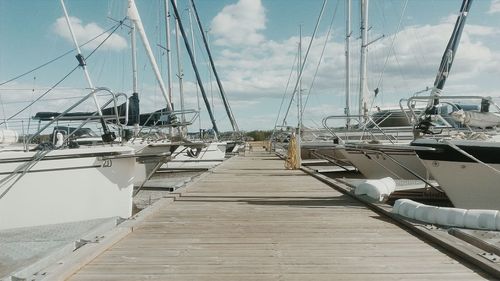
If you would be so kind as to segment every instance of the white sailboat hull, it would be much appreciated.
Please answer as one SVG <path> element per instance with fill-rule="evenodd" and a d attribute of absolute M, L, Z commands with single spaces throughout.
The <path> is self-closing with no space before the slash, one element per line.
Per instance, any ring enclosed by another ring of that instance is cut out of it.
<path fill-rule="evenodd" d="M 387 177 L 391 177 L 395 179 L 419 179 L 415 174 L 424 179 L 429 179 L 429 174 L 424 166 L 414 151 L 410 150 L 400 150 L 395 146 L 387 145 L 387 148 L 379 151 L 362 151 L 353 149 L 345 148 L 343 150 L 345 156 L 366 178 L 373 179 L 377 179 Z M 404 165 L 407 169 L 403 168 Z M 409 172 L 410 169 L 413 173 Z"/>
<path fill-rule="evenodd" d="M 133 180 L 135 161 L 133 150 L 125 147 L 102 147 L 98 148 L 87 148 L 56 150 L 50 152 L 23 175 L 18 173 L 19 180 L 12 185 L 13 181 L 6 182 L 0 186 L 0 214 L 0 229 L 4 229 L 61 223 L 78 221 L 117 216 L 127 218 L 132 215 L 132 204 Z M 22 164 L 26 163 L 26 157 L 32 157 L 37 152 L 19 152 L 0 152 L 0 180 L 4 179 Z"/>
<path fill-rule="evenodd" d="M 301 142 L 301 159 L 316 159 L 320 156 L 324 156 L 338 160 L 346 161 L 345 157 L 341 151 L 335 148 L 339 145 L 331 142 Z"/>
<path fill-rule="evenodd" d="M 127 145 L 135 150 L 138 158 L 138 162 L 136 164 L 134 174 L 134 185 L 138 186 L 142 185 L 148 176 L 153 170 L 156 165 L 160 162 L 165 162 L 169 160 L 170 156 L 166 156 L 171 153 L 171 148 L 179 145 L 169 142 L 158 142 L 156 143 L 128 143 Z"/>
<path fill-rule="evenodd" d="M 491 172 L 492 170 L 479 163 L 443 161 L 427 160 L 422 161 L 447 195 L 455 207 L 467 209 L 487 209 L 500 210 L 500 175 Z M 500 171 L 500 164 L 492 164 L 491 166 Z"/>
<path fill-rule="evenodd" d="M 190 149 L 180 145 L 174 153 L 174 159 L 164 164 L 162 168 L 166 169 L 203 168 L 211 168 L 219 164 L 225 160 L 226 150 L 226 142 L 211 142 L 206 147 L 202 148 L 200 152 L 194 157 L 188 153 L 188 149 Z"/>
<path fill-rule="evenodd" d="M 416 150 L 421 160 L 438 183 L 445 192 L 455 207 L 467 209 L 487 209 L 500 210 L 500 164 L 498 157 L 500 150 L 500 143 L 493 141 L 485 141 L 451 140 L 442 142 L 437 140 L 420 139 L 413 142 L 414 146 L 423 146 L 433 148 L 433 150 L 423 151 Z"/>

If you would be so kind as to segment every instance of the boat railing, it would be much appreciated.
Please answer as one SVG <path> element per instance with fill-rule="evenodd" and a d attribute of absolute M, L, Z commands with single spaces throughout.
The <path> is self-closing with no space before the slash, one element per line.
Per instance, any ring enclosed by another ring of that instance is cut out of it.
<path fill-rule="evenodd" d="M 125 93 L 120 93 L 116 94 L 108 88 L 104 87 L 98 87 L 82 98 L 77 102 L 63 112 L 52 118 L 43 126 L 38 129 L 34 134 L 32 134 L 25 140 L 24 145 L 25 150 L 28 151 L 29 149 L 29 144 L 38 136 L 49 127 L 55 123 L 64 120 L 69 120 L 64 117 L 72 110 L 90 98 L 93 98 L 94 94 L 100 92 L 104 92 L 112 96 L 111 98 L 105 102 L 103 106 L 101 106 L 101 110 L 108 106 L 109 104 L 113 103 L 114 111 L 115 115 L 105 116 L 101 116 L 97 115 L 97 112 L 90 116 L 79 116 L 79 119 L 75 116 L 68 118 L 74 120 L 83 120 L 72 132 L 64 136 L 63 142 L 65 142 L 76 132 L 89 122 L 93 120 L 100 119 L 108 120 L 115 119 L 116 121 L 116 125 L 120 127 L 125 126 L 128 122 L 128 99 Z M 125 109 L 126 113 L 124 117 L 120 117 L 118 109 L 117 100 L 119 96 L 124 96 L 126 101 Z M 126 120 L 121 124 L 121 119 Z"/>
<path fill-rule="evenodd" d="M 431 96 L 415 96 L 407 99 L 407 105 L 410 111 L 414 114 L 415 114 L 414 110 L 414 106 L 410 106 L 412 105 L 412 103 L 420 101 L 427 102 L 430 100 L 435 100 L 433 99 L 439 98 L 440 99 L 440 103 L 450 103 L 446 101 L 449 100 L 483 100 L 496 107 L 496 108 L 500 113 L 500 107 L 495 103 L 491 97 L 479 96 L 471 95 L 473 96 L 440 96 L 435 95 Z"/>
<path fill-rule="evenodd" d="M 361 127 L 361 123 L 359 119 L 360 119 L 361 116 L 357 115 L 352 115 L 348 116 L 344 115 L 331 115 L 322 119 L 322 124 L 325 129 L 330 133 L 331 133 L 334 138 L 338 139 L 339 144 L 340 143 L 344 143 L 344 140 L 335 132 L 334 128 L 328 125 L 328 121 L 334 119 L 339 119 L 337 120 L 346 119 L 344 120 L 349 121 L 353 120 L 358 123 L 357 127 Z M 351 130 L 356 126 L 349 126 L 344 129 L 348 130 Z"/>
<path fill-rule="evenodd" d="M 412 99 L 404 98 L 400 99 L 399 104 L 399 106 L 401 110 L 404 114 L 407 120 L 408 124 L 411 124 L 412 126 L 417 124 L 418 120 L 417 118 L 421 116 L 425 113 L 425 108 L 424 106 L 420 107 L 417 107 L 417 102 L 420 101 L 422 102 L 425 101 L 427 105 L 427 103 L 430 98 L 428 97 L 423 97 L 419 96 L 422 97 L 417 99 L 411 98 Z M 459 108 L 457 104 L 447 101 L 440 101 L 440 103 L 450 105 L 454 110 L 458 110 Z M 405 103 L 408 109 L 405 109 L 404 105 Z"/>
<path fill-rule="evenodd" d="M 413 117 L 413 115 L 409 115 L 407 111 L 404 107 L 404 102 L 407 102 L 408 108 L 415 108 L 415 101 L 414 101 L 411 103 L 409 103 L 407 98 L 401 98 L 399 102 L 399 106 L 404 115 L 407 120 L 408 124 L 415 124 L 416 120 Z"/>
<path fill-rule="evenodd" d="M 163 111 L 155 112 L 150 114 L 145 122 L 146 125 L 152 122 L 152 126 L 147 127 L 175 127 L 188 126 L 193 124 L 193 123 L 199 115 L 199 111 L 192 109 L 188 109 L 186 110 Z M 177 115 L 190 116 L 189 120 L 181 121 L 177 119 Z"/>
<path fill-rule="evenodd" d="M 434 128 L 441 129 L 450 129 L 455 130 L 460 129 L 455 125 L 450 123 L 444 118 L 440 112 L 429 113 L 424 110 L 417 112 L 415 105 L 419 102 L 428 104 L 430 100 L 434 100 L 439 98 L 439 103 L 451 106 L 453 109 L 453 111 L 460 109 L 460 105 L 451 101 L 456 100 L 478 100 L 482 103 L 488 103 L 488 109 L 490 105 L 494 106 L 497 112 L 500 112 L 500 107 L 493 101 L 491 97 L 477 96 L 472 95 L 470 96 L 441 96 L 434 95 L 430 96 L 416 96 L 406 99 L 408 109 L 411 114 L 408 118 L 410 120 L 414 120 L 411 124 L 417 125 L 426 115 L 432 118 L 432 124 Z M 470 130 L 472 128 L 466 128 Z"/>
<path fill-rule="evenodd" d="M 381 124 L 387 120 L 393 117 L 393 113 L 389 111 L 385 112 L 384 112 L 382 116 L 378 116 L 378 124 Z"/>
<path fill-rule="evenodd" d="M 149 139 L 155 132 L 164 128 L 172 128 L 185 127 L 193 124 L 195 120 L 199 117 L 199 111 L 192 109 L 188 109 L 184 110 L 164 111 L 155 112 L 151 113 L 145 121 L 144 124 L 138 131 L 133 138 L 130 139 L 130 142 L 134 142 L 140 138 L 142 141 L 145 138 Z M 177 117 L 180 115 L 184 116 L 184 121 L 179 121 Z"/>
<path fill-rule="evenodd" d="M 345 143 L 345 141 L 350 139 L 347 134 L 351 134 L 355 133 L 360 132 L 359 140 L 364 140 L 365 134 L 369 134 L 373 140 L 378 140 L 377 136 L 381 135 L 387 140 L 392 143 L 394 143 L 398 136 L 393 134 L 387 134 L 386 129 L 379 126 L 383 121 L 390 117 L 384 115 L 381 121 L 377 122 L 370 116 L 360 115 L 352 115 L 348 116 L 344 115 L 331 115 L 322 119 L 322 123 L 325 129 L 333 135 L 337 139 L 339 143 Z M 339 119 L 354 120 L 359 124 L 356 126 L 350 126 L 341 131 L 335 131 L 335 128 L 328 125 L 328 121 L 334 119 Z M 339 135 L 342 133 L 346 134 L 345 140 Z M 359 121 L 364 119 L 364 121 Z"/>

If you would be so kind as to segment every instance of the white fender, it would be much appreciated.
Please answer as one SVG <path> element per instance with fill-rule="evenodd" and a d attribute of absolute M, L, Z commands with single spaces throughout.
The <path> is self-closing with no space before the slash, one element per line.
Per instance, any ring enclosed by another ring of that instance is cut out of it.
<path fill-rule="evenodd" d="M 441 225 L 445 226 L 462 227 L 474 229 L 491 230 L 493 231 L 500 230 L 500 215 L 498 210 L 466 209 L 431 206 L 423 204 L 407 199 L 397 199 L 393 207 L 392 212 L 408 218 L 417 220 L 428 223 Z"/>
<path fill-rule="evenodd" d="M 395 189 L 396 185 L 395 181 L 389 177 L 384 178 L 375 180 L 367 180 L 355 187 L 355 195 L 366 195 L 380 202 L 384 201 Z"/>
<path fill-rule="evenodd" d="M 61 132 L 57 132 L 56 135 L 56 142 L 55 146 L 57 147 L 61 147 L 62 146 L 64 142 L 64 138 L 62 133 Z"/>

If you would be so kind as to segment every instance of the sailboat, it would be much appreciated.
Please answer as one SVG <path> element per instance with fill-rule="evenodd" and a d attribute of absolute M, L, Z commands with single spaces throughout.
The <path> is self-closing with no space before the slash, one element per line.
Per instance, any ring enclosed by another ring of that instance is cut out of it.
<path fill-rule="evenodd" d="M 42 134 L 45 129 L 62 119 L 65 113 L 62 113 L 30 137 L 24 146 L 18 146 L 13 137 L 4 139 L 4 145 L 0 151 L 0 220 L 0 229 L 5 229 L 79 221 L 117 216 L 127 218 L 132 215 L 132 204 L 133 178 L 135 166 L 135 154 L 133 149 L 129 147 L 102 142 L 98 145 L 87 146 L 81 145 L 72 149 L 64 145 L 70 136 L 64 136 L 60 133 L 56 133 L 55 143 L 51 141 L 33 147 L 29 141 Z M 103 89 L 97 88 L 80 100 L 77 104 L 89 99 L 95 94 Z"/>
<path fill-rule="evenodd" d="M 367 90 L 366 80 L 366 74 L 367 46 L 369 45 L 367 37 L 368 23 L 368 1 L 360 1 L 361 7 L 361 41 L 360 80 L 360 91 L 359 110 L 358 114 L 351 114 L 350 105 L 350 38 L 352 34 L 350 25 L 351 1 L 346 0 L 346 23 L 345 40 L 346 50 L 345 55 L 346 69 L 345 73 L 346 105 L 344 109 L 345 115 L 333 115 L 323 118 L 322 122 L 324 129 L 318 130 L 302 129 L 301 154 L 302 158 L 322 158 L 336 165 L 345 167 L 353 164 L 348 160 L 346 147 L 351 143 L 359 143 L 376 140 L 380 142 L 394 143 L 403 141 L 407 143 L 413 139 L 412 126 L 407 118 L 407 114 L 399 109 L 380 109 L 376 112 L 372 114 L 368 114 L 366 107 L 365 95 Z M 338 122 L 345 120 L 345 125 L 338 128 Z M 330 126 L 332 121 L 337 122 L 337 127 Z"/>
<path fill-rule="evenodd" d="M 473 140 L 437 139 L 428 139 L 424 138 L 413 141 L 412 146 L 430 148 L 426 150 L 415 150 L 419 157 L 432 176 L 436 179 L 440 186 L 445 192 L 455 207 L 470 209 L 487 209 L 500 210 L 500 190 L 498 183 L 500 176 L 500 162 L 497 156 L 500 152 L 500 144 L 498 136 L 494 136 L 484 141 Z"/>
<path fill-rule="evenodd" d="M 449 197 L 455 207 L 470 209 L 485 209 L 500 210 L 500 190 L 498 183 L 500 176 L 500 163 L 497 156 L 500 152 L 500 137 L 493 126 L 492 131 L 484 129 L 497 124 L 489 117 L 499 114 L 500 108 L 494 104 L 490 98 L 482 98 L 480 109 L 470 114 L 468 118 L 458 118 L 461 122 L 481 128 L 479 132 L 471 132 L 464 134 L 459 138 L 422 138 L 414 140 L 411 145 L 420 148 L 429 148 L 425 150 L 416 150 L 418 156 L 429 171 Z M 431 97 L 433 102 L 428 104 L 428 112 L 432 112 L 435 107 L 439 105 L 440 99 L 439 93 Z M 462 6 L 470 7 L 471 1 L 464 1 Z M 491 105 L 495 106 L 496 113 L 490 111 Z M 471 123 L 471 117 L 479 117 Z M 445 79 L 441 79 L 442 85 Z M 483 116 L 489 116 L 486 120 Z"/>
<path fill-rule="evenodd" d="M 174 142 L 172 139 L 165 136 L 159 137 L 157 135 L 162 135 L 161 130 L 166 127 L 171 129 L 174 126 L 178 127 L 185 124 L 179 124 L 176 118 L 176 112 L 174 112 L 170 98 L 168 94 L 152 51 L 137 8 L 134 0 L 128 0 L 128 15 L 132 23 L 132 37 L 133 79 L 133 88 L 135 94 L 137 91 L 137 83 L 135 53 L 135 31 L 138 31 L 145 50 L 166 104 L 165 108 L 146 114 L 138 114 L 137 120 L 134 126 L 141 127 L 126 144 L 134 149 L 139 158 L 137 167 L 135 173 L 135 185 L 141 188 L 154 174 L 163 164 L 171 159 L 171 155 L 179 145 L 187 143 L 185 141 L 179 140 Z M 149 135 L 156 135 L 150 139 Z M 154 134 L 158 131 L 161 134 Z"/>
<path fill-rule="evenodd" d="M 60 1 L 74 42 L 77 47 L 79 65 L 84 71 L 91 91 L 71 107 L 59 114 L 47 118 L 48 122 L 35 133 L 24 136 L 24 146 L 18 145 L 13 137 L 2 139 L 6 142 L 0 151 L 0 220 L 0 229 L 6 229 L 71 222 L 112 217 L 129 218 L 132 214 L 132 198 L 134 173 L 136 158 L 134 149 L 112 142 L 117 137 L 108 127 L 107 120 L 113 117 L 118 125 L 123 121 L 118 115 L 117 100 L 119 95 L 106 88 L 93 87 L 85 66 L 85 61 L 78 47 L 64 2 Z M 54 125 L 63 120 L 74 119 L 69 113 L 82 103 L 94 99 L 97 111 L 89 116 L 84 117 L 85 121 L 76 127 L 63 129 Z M 76 142 L 73 136 L 85 130 L 84 126 L 95 121 L 100 124 L 104 132 L 98 144 L 90 145 Z M 54 129 L 47 142 L 42 142 L 35 146 L 31 144 L 32 140 L 42 136 L 50 127 Z M 105 94 L 111 98 L 102 108 L 96 98 L 97 94 Z M 106 116 L 103 110 L 111 102 L 114 106 L 114 116 Z M 62 134 L 66 129 L 67 134 Z"/>
<path fill-rule="evenodd" d="M 202 139 L 193 141 L 193 145 L 197 143 L 204 146 L 193 149 L 185 145 L 180 145 L 172 155 L 174 158 L 170 161 L 161 167 L 165 169 L 175 169 L 207 167 L 212 167 L 225 159 L 227 148 L 227 141 L 218 141 L 219 132 L 211 107 L 204 89 L 193 52 L 188 39 L 182 22 L 179 13 L 176 3 L 172 0 L 171 3 L 176 20 L 177 26 L 182 36 L 185 46 L 187 52 L 197 80 L 197 84 L 200 90 L 209 116 L 212 124 L 212 129 L 214 136 L 213 141 L 208 142 Z M 210 65 L 215 76 L 225 108 L 234 131 L 239 134 L 238 127 L 229 105 L 221 82 L 217 72 L 212 58 L 210 49 L 198 15 L 194 1 L 189 1 L 193 9 L 196 19 L 210 63 Z M 233 146 L 237 146 L 235 142 Z"/>
<path fill-rule="evenodd" d="M 406 127 L 408 133 L 405 138 L 397 142 L 374 143 L 354 143 L 345 145 L 346 157 L 368 178 L 380 178 L 389 176 L 398 179 L 417 179 L 425 181 L 433 178 L 417 156 L 416 147 L 410 146 L 410 142 L 423 131 L 429 131 L 425 124 L 436 123 L 443 124 L 440 133 L 441 137 L 448 137 L 460 130 L 447 121 L 441 114 L 445 112 L 438 107 L 434 108 L 435 114 L 432 120 L 428 118 L 422 117 L 426 112 L 426 108 L 415 109 L 415 103 L 412 102 L 419 99 L 432 100 L 434 98 L 420 97 L 412 97 L 407 101 L 408 108 L 404 111 L 406 115 L 409 111 L 411 116 L 408 120 L 414 122 L 421 119 L 421 123 L 410 127 Z M 433 93 L 439 92 L 443 89 L 444 83 L 451 67 L 453 57 L 449 54 L 455 54 L 465 22 L 471 2 L 466 0 L 462 4 L 454 29 L 446 48 L 441 62 L 436 80 L 434 84 Z M 424 148 L 417 148 L 424 151 Z M 449 99 L 453 97 L 445 97 Z"/>

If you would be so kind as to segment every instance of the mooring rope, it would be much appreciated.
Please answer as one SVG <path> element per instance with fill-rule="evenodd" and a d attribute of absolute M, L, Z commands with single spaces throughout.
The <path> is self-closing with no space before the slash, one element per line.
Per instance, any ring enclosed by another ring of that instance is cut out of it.
<path fill-rule="evenodd" d="M 296 135 L 295 133 L 292 133 L 288 146 L 287 157 L 285 161 L 285 168 L 288 169 L 298 169 L 300 168 L 300 164 L 298 160 L 298 157 L 300 152 L 298 151 Z"/>

